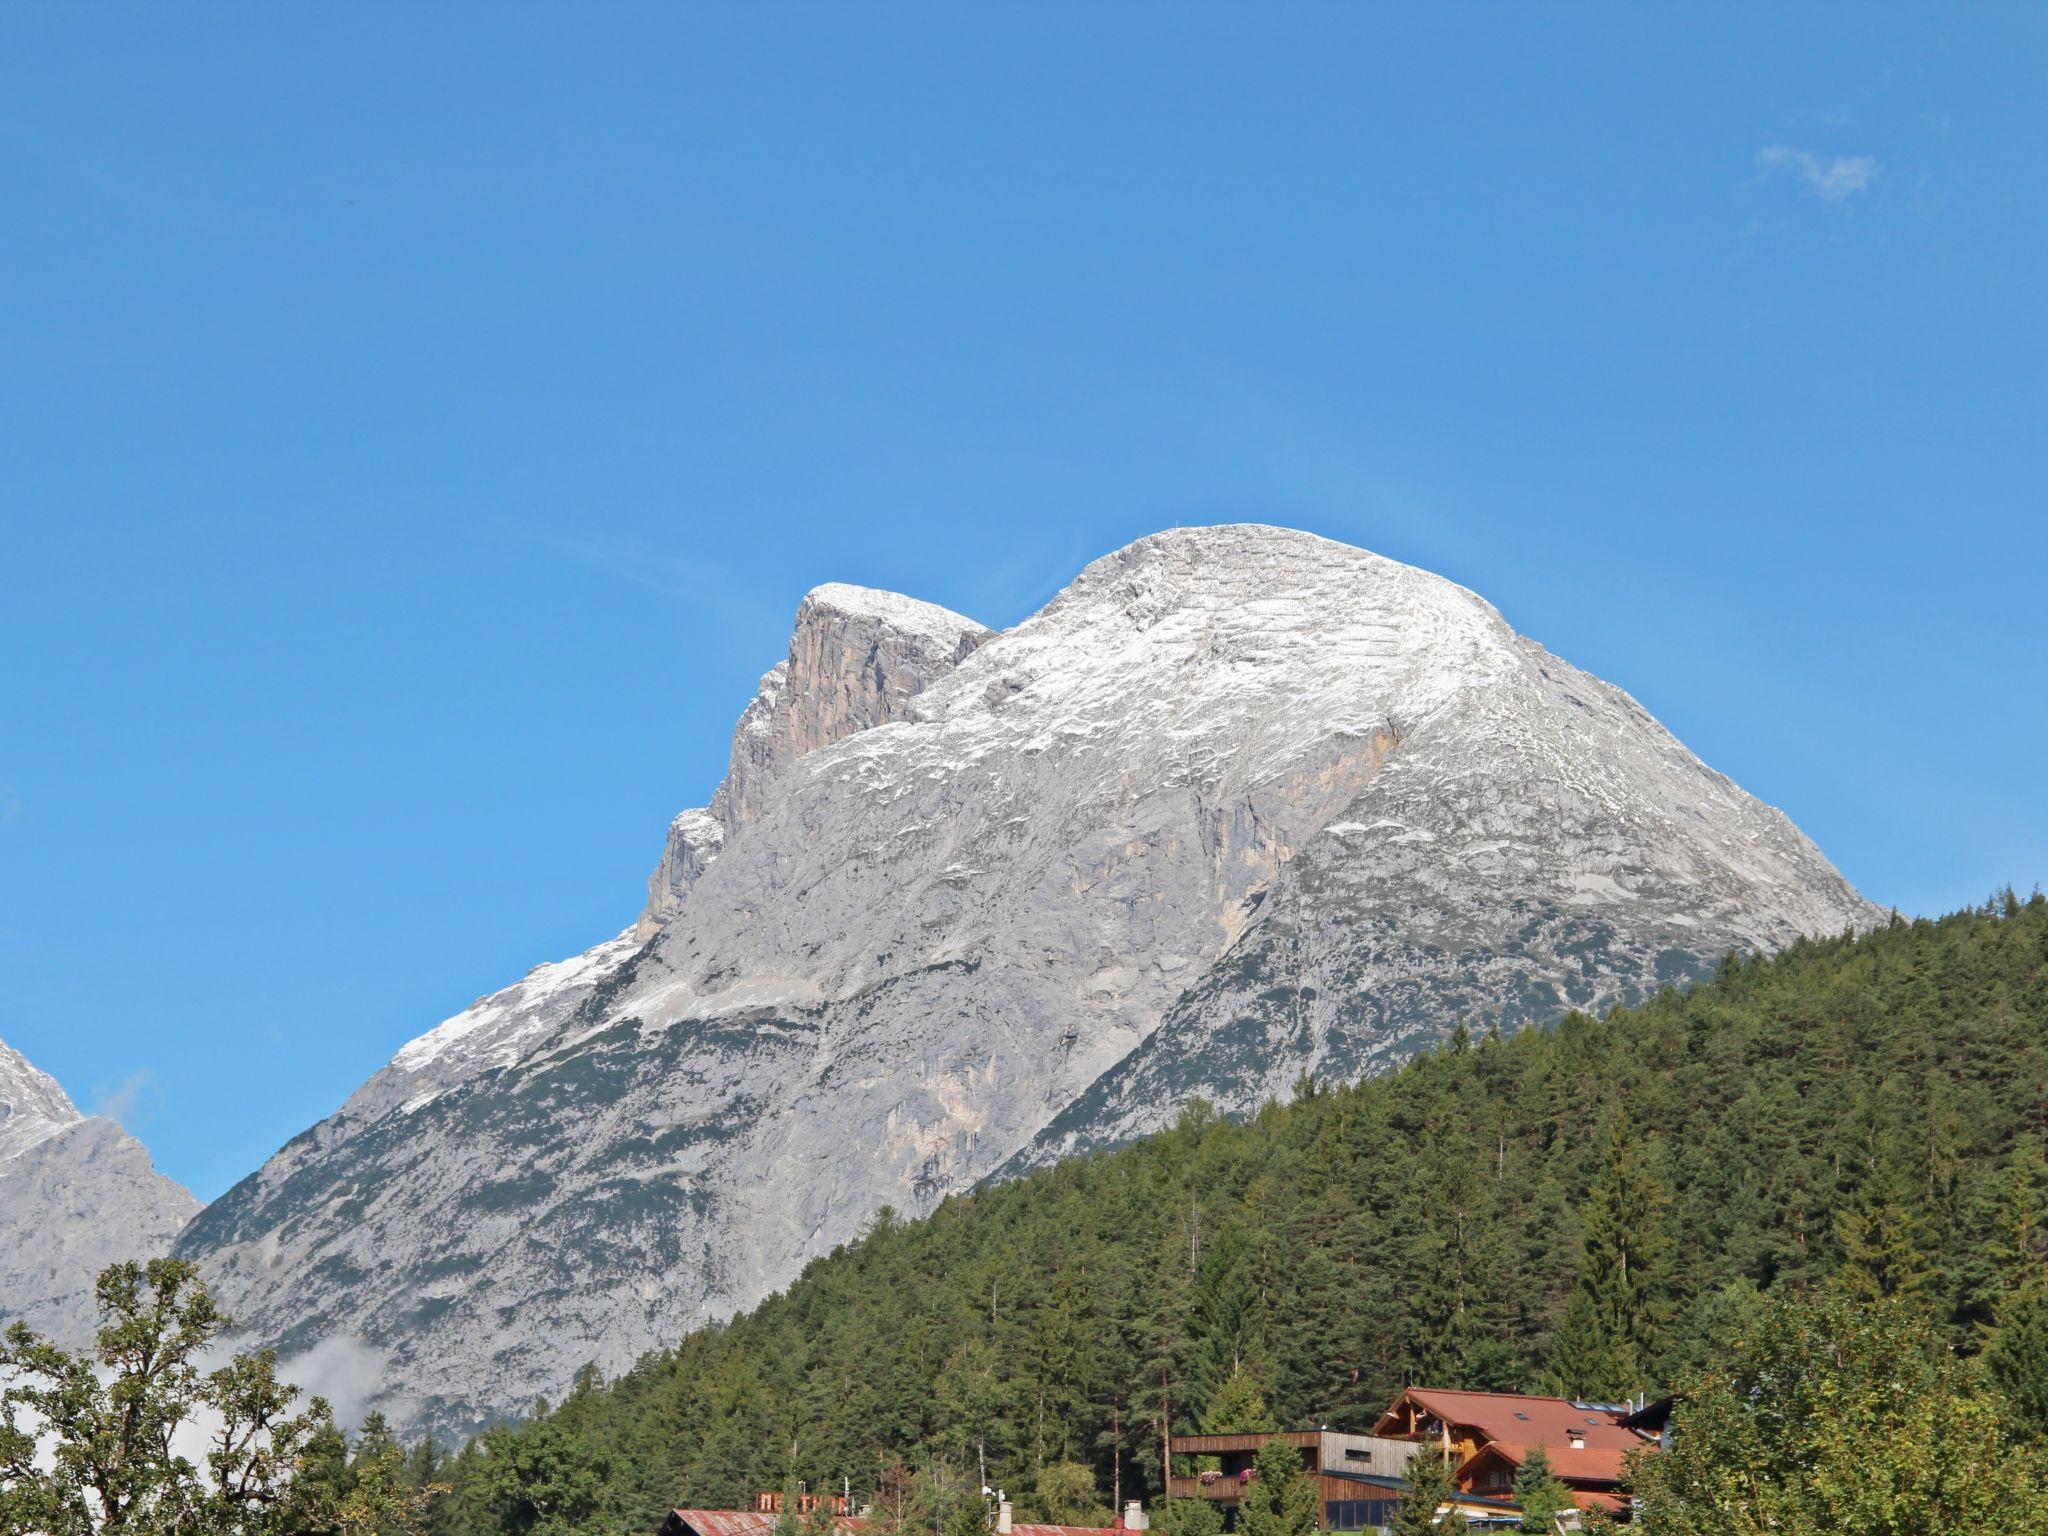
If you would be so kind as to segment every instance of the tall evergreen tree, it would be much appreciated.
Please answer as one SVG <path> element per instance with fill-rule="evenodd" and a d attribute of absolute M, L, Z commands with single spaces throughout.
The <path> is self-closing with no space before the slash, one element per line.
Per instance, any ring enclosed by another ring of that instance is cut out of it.
<path fill-rule="evenodd" d="M 1556 1516 L 1576 1507 L 1569 1488 L 1555 1474 L 1545 1450 L 1540 1445 L 1531 1449 L 1514 1480 L 1514 1497 L 1522 1513 L 1520 1529 L 1525 1532 L 1556 1532 Z"/>
<path fill-rule="evenodd" d="M 1842 1255 L 1836 1280 L 1850 1295 L 1869 1301 L 1920 1297 L 1934 1282 L 1927 1230 L 1931 1216 L 1927 1203 L 1915 1198 L 1916 1180 L 1908 1151 L 1884 1108 L 1872 1115 L 1852 1195 L 1836 1216 L 1833 1230 Z M 1877 1098 L 1878 1105 L 1889 1106 L 1889 1093 Z"/>
<path fill-rule="evenodd" d="M 1200 1429 L 1207 1434 L 1241 1434 L 1268 1433 L 1280 1428 L 1267 1407 L 1264 1398 L 1248 1372 L 1242 1372 L 1226 1380 L 1212 1396 L 1204 1411 Z"/>
<path fill-rule="evenodd" d="M 1584 1209 L 1585 1241 L 1576 1289 L 1551 1353 L 1550 1376 L 1565 1395 L 1618 1399 L 1643 1386 L 1660 1354 L 1668 1312 L 1666 1292 L 1671 1243 L 1665 1224 L 1669 1200 L 1632 1128 L 1626 1110 L 1618 1110 L 1611 1119 L 1600 1164 Z"/>
<path fill-rule="evenodd" d="M 1440 1536 L 1437 1524 L 1438 1510 L 1455 1492 L 1453 1470 L 1448 1459 L 1435 1444 L 1425 1444 L 1410 1458 L 1404 1471 L 1400 1502 L 1390 1526 L 1391 1536 Z"/>
<path fill-rule="evenodd" d="M 1316 1483 L 1302 1472 L 1298 1450 L 1277 1434 L 1265 1440 L 1255 1459 L 1253 1477 L 1240 1502 L 1237 1523 L 1239 1536 L 1315 1536 L 1321 1526 L 1321 1509 Z"/>

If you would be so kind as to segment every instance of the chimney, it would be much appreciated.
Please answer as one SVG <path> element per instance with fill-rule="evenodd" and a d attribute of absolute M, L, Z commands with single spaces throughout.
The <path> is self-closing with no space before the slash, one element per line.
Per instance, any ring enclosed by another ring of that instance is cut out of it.
<path fill-rule="evenodd" d="M 1149 1523 L 1141 1502 L 1137 1500 L 1132 1500 L 1125 1503 L 1122 1524 L 1126 1532 L 1145 1531 Z"/>
<path fill-rule="evenodd" d="M 1013 1506 L 1007 1498 L 1001 1498 L 998 1504 L 995 1530 L 999 1536 L 1009 1536 L 1013 1529 Z"/>

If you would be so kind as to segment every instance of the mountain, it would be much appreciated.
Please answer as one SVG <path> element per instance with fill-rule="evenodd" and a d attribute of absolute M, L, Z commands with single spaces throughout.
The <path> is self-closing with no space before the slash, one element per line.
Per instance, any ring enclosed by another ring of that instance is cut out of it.
<path fill-rule="evenodd" d="M 71 1347 L 90 1341 L 98 1321 L 92 1293 L 100 1269 L 115 1261 L 161 1255 L 201 1205 L 181 1186 L 157 1173 L 145 1148 L 111 1119 L 81 1115 L 59 1084 L 0 1041 L 0 1322 L 21 1321 Z"/>
<path fill-rule="evenodd" d="M 559 1388 L 588 1360 L 614 1371 L 652 1345 L 755 1302 L 891 1205 L 915 1212 L 984 1178 L 1163 1125 L 1193 1093 L 1245 1110 L 1308 1070 L 1345 1077 L 1389 1065 L 1463 1018 L 1501 1026 L 1631 999 L 1702 972 L 1723 954 L 1871 924 L 1878 918 L 1787 819 L 1702 765 L 1631 699 L 1517 636 L 1485 601 L 1437 576 L 1286 529 L 1228 527 L 1165 532 L 1095 562 L 1039 613 L 1000 635 L 928 603 L 853 587 L 820 587 L 799 606 L 790 649 L 740 717 L 727 776 L 708 806 L 677 817 L 635 926 L 575 959 L 540 968 L 407 1046 L 331 1118 L 301 1135 L 195 1221 L 181 1240 L 255 1334 L 290 1351 L 341 1333 L 388 1355 L 389 1412 L 408 1423 L 466 1428 Z"/>

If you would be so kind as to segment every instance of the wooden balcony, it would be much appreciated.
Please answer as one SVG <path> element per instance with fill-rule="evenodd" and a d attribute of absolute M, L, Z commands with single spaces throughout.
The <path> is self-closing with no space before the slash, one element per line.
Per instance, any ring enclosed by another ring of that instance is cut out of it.
<path fill-rule="evenodd" d="M 1168 1493 L 1170 1498 L 1179 1499 L 1202 1498 L 1222 1502 L 1236 1502 L 1241 1498 L 1245 1488 L 1236 1474 L 1220 1474 L 1212 1480 L 1206 1481 L 1196 1476 L 1174 1476 L 1169 1478 Z"/>

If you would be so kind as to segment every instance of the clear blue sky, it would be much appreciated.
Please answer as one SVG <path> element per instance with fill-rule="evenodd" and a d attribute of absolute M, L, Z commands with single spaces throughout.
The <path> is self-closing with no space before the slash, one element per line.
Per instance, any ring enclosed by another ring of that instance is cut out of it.
<path fill-rule="evenodd" d="M 733 722 L 807 586 L 833 578 L 902 589 L 1003 626 L 1029 613 L 1090 558 L 1163 525 L 1247 518 L 1303 526 L 1438 570 L 1486 594 L 1526 633 L 1632 691 L 1707 760 L 1790 813 L 1873 898 L 1929 914 L 2048 877 L 2045 446 L 2048 442 L 2048 14 L 2037 7 L 1775 7 L 1271 5 L 80 5 L 21 1 L 0 19 L 0 1036 L 142 1131 L 166 1169 L 211 1197 L 336 1103 L 402 1041 L 539 961 L 579 950 L 632 918 L 668 819 L 714 786 Z"/>

